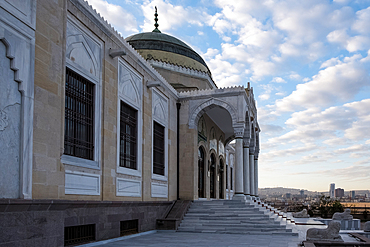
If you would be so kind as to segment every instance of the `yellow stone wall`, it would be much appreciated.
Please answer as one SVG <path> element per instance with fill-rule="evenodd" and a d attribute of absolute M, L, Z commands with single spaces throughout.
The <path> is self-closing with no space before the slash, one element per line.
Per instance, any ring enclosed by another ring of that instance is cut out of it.
<path fill-rule="evenodd" d="M 162 88 L 158 88 L 168 99 L 169 108 L 168 117 L 168 183 L 169 191 L 168 198 L 151 198 L 152 154 L 152 89 L 148 89 L 145 85 L 146 81 L 153 80 L 152 73 L 147 71 L 139 62 L 137 57 L 129 51 L 122 59 L 138 74 L 142 77 L 143 89 L 142 105 L 143 123 L 142 131 L 143 135 L 142 151 L 142 197 L 126 197 L 116 196 L 116 177 L 126 177 L 117 173 L 117 121 L 119 115 L 117 111 L 118 93 L 117 77 L 118 73 L 118 58 L 112 59 L 109 55 L 109 48 L 118 49 L 120 42 L 113 34 L 110 38 L 68 0 L 51 1 L 47 0 L 37 0 L 35 65 L 34 147 L 33 154 L 33 199 L 98 200 L 151 201 L 176 199 L 176 105 L 176 101 L 170 93 Z M 64 147 L 64 94 L 66 59 L 65 58 L 67 13 L 93 34 L 95 39 L 99 39 L 103 43 L 102 60 L 102 108 L 101 115 L 102 123 L 100 133 L 95 133 L 101 135 L 101 158 L 100 169 L 92 169 L 60 163 Z M 65 171 L 69 170 L 101 175 L 101 190 L 100 195 L 65 195 Z"/>

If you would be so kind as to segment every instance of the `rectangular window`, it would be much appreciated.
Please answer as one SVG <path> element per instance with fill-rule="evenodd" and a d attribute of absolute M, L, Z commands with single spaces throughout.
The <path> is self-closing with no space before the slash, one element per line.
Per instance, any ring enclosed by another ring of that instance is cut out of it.
<path fill-rule="evenodd" d="M 119 166 L 133 169 L 137 169 L 137 163 L 136 159 L 137 151 L 136 153 L 137 139 L 137 111 L 128 105 L 121 101 L 120 116 L 120 157 Z"/>
<path fill-rule="evenodd" d="M 152 123 L 154 123 L 153 130 L 153 173 L 156 174 L 160 175 L 164 175 L 165 171 L 165 156 L 164 158 L 165 151 L 164 147 L 165 135 L 165 127 L 164 127 L 159 124 L 155 122 Z"/>
<path fill-rule="evenodd" d="M 94 159 L 94 84 L 78 74 L 67 68 L 66 71 L 65 98 L 65 127 L 64 150 L 64 154 L 82 158 L 92 160 Z"/>
<path fill-rule="evenodd" d="M 65 246 L 72 245 L 77 245 L 90 242 L 95 240 L 95 224 L 90 224 L 92 225 L 84 225 L 65 227 L 64 230 L 64 244 Z"/>
<path fill-rule="evenodd" d="M 136 220 L 121 221 L 120 224 L 120 236 L 124 236 L 132 234 L 138 233 L 138 219 L 134 219 Z"/>

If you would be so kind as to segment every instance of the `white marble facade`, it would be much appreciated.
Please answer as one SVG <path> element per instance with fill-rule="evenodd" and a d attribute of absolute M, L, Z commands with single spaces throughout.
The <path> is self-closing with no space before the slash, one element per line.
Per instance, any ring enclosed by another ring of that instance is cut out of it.
<path fill-rule="evenodd" d="M 0 178 L 0 198 L 32 198 L 32 153 L 33 119 L 34 79 L 35 27 L 35 7 L 36 1 L 32 0 L 27 0 L 23 1 L 17 0 L 12 1 L 0 0 L 0 100 L 0 167 L 1 171 Z"/>

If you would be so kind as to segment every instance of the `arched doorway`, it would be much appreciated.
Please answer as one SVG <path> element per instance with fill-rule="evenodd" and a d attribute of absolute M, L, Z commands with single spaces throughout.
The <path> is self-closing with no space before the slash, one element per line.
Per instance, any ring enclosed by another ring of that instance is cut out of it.
<path fill-rule="evenodd" d="M 215 185 L 215 175 L 216 163 L 216 159 L 214 154 L 211 154 L 210 161 L 210 198 L 216 198 Z"/>
<path fill-rule="evenodd" d="M 199 147 L 198 152 L 198 198 L 203 198 L 204 196 L 204 162 L 205 164 L 204 157 L 205 157 L 204 153 L 204 149 L 201 147 Z"/>
<path fill-rule="evenodd" d="M 224 163 L 222 159 L 220 159 L 220 163 L 219 176 L 219 199 L 223 199 L 224 197 L 224 190 L 223 186 L 224 178 L 223 174 L 224 172 Z"/>

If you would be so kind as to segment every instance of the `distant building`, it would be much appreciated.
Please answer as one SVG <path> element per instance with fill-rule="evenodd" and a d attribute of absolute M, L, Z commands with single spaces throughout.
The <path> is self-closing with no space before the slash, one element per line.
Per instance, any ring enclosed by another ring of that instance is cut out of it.
<path fill-rule="evenodd" d="M 355 195 L 355 191 L 350 191 L 350 196 L 353 200 L 354 199 L 356 194 Z"/>
<path fill-rule="evenodd" d="M 330 188 L 329 193 L 330 198 L 334 198 L 336 196 L 334 195 L 335 189 L 335 183 L 331 183 L 333 184 L 330 184 Z"/>
<path fill-rule="evenodd" d="M 303 198 L 304 196 L 304 190 L 300 190 L 300 197 Z"/>
<path fill-rule="evenodd" d="M 334 192 L 336 198 L 340 198 L 344 197 L 344 189 L 338 188 L 334 190 L 335 194 Z"/>
<path fill-rule="evenodd" d="M 286 199 L 291 199 L 291 193 L 286 193 L 285 195 Z"/>

